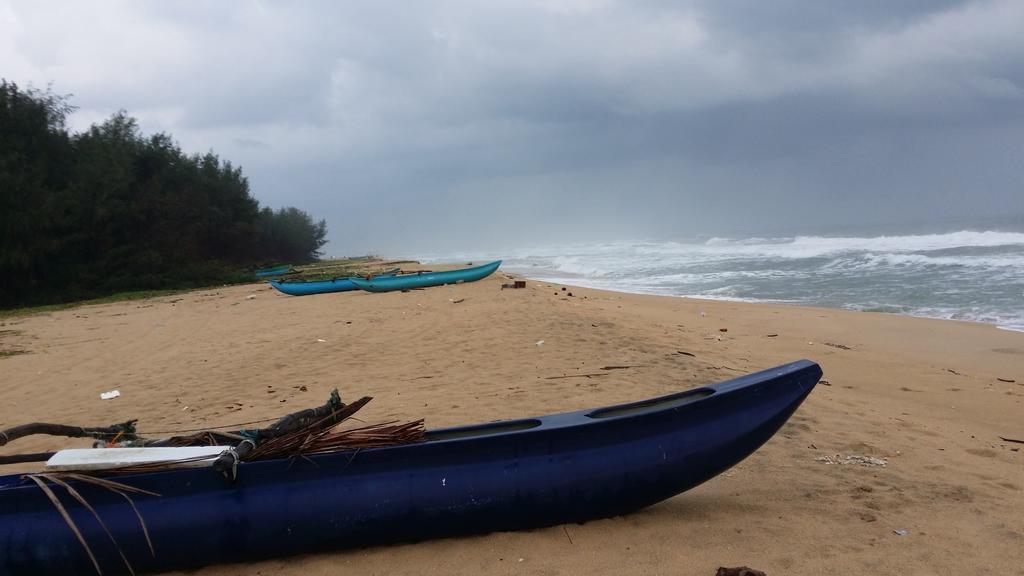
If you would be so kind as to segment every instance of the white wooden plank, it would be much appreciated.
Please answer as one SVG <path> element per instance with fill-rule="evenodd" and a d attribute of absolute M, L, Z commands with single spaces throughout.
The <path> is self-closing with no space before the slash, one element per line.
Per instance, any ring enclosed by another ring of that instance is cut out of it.
<path fill-rule="evenodd" d="M 199 457 L 207 457 L 206 459 L 182 464 L 187 467 L 201 467 L 210 466 L 216 457 L 231 446 L 202 446 L 200 447 L 171 447 L 125 448 L 68 449 L 57 452 L 47 461 L 45 469 L 49 471 L 64 471 L 110 469 L 150 463 L 174 461 Z"/>

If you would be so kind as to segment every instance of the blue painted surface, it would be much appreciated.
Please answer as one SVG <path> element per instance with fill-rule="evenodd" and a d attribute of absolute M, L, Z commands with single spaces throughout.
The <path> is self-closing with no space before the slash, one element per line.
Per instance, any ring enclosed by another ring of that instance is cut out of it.
<path fill-rule="evenodd" d="M 670 497 L 710 479 L 755 451 L 783 425 L 821 378 L 819 365 L 803 360 L 726 382 L 635 404 L 478 426 L 431 431 L 425 443 L 316 456 L 310 460 L 275 460 L 240 464 L 238 482 L 232 486 L 208 468 L 120 477 L 121 482 L 160 493 L 163 497 L 133 496 L 152 536 L 157 556 L 151 557 L 134 513 L 121 497 L 91 485 L 75 485 L 98 511 L 137 570 L 167 570 L 380 543 L 546 526 L 629 513 Z M 92 573 L 92 566 L 77 540 L 42 491 L 16 476 L 0 476 L 0 574 L 51 574 Z M 116 550 L 91 515 L 59 489 L 55 488 L 98 557 L 105 575 L 124 570 Z"/>
<path fill-rule="evenodd" d="M 457 270 L 404 275 L 386 278 L 376 278 L 369 280 L 354 278 L 350 280 L 358 287 L 369 292 L 385 292 L 399 290 L 404 290 L 442 285 L 477 281 L 488 276 L 499 268 L 501 260 L 475 267 Z"/>
<path fill-rule="evenodd" d="M 286 294 L 297 296 L 339 292 L 357 290 L 359 289 L 350 278 L 335 278 L 335 279 L 320 281 L 303 281 L 291 282 L 269 281 L 269 284 L 278 290 Z M 396 269 L 382 274 L 374 278 L 383 278 L 393 276 L 399 271 Z"/>
<path fill-rule="evenodd" d="M 292 270 L 292 265 L 282 265 L 277 267 L 259 270 L 255 271 L 254 275 L 258 278 L 262 278 L 286 274 Z"/>
<path fill-rule="evenodd" d="M 281 292 L 289 295 L 298 296 L 347 291 L 357 290 L 359 288 L 347 278 L 337 278 L 332 280 L 301 282 L 291 282 L 269 281 L 269 284 Z"/>

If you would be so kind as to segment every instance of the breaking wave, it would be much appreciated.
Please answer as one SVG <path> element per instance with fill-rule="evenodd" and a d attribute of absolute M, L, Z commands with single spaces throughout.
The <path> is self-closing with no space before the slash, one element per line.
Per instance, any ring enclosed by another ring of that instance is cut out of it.
<path fill-rule="evenodd" d="M 1009 329 L 1024 330 L 1024 232 L 964 231 L 936 234 L 862 237 L 799 236 L 776 238 L 713 238 L 702 241 L 630 241 L 550 246 L 499 253 L 430 254 L 416 256 L 425 261 L 505 259 L 504 268 L 538 279 L 618 291 L 758 302 L 780 302 L 899 313 L 911 315 L 988 322 Z"/>

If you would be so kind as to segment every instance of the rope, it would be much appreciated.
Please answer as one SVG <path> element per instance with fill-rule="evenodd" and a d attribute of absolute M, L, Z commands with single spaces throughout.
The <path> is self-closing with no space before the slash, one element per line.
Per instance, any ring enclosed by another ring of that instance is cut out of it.
<path fill-rule="evenodd" d="M 239 436 L 243 437 L 255 447 L 255 443 L 259 436 L 259 429 L 255 429 L 251 430 L 242 429 L 237 432 Z"/>
<path fill-rule="evenodd" d="M 236 449 L 232 447 L 228 449 L 221 453 L 221 457 L 226 455 L 231 457 L 230 481 L 233 482 L 237 479 L 237 467 L 239 459 Z M 225 477 L 227 474 L 225 471 Z"/>
<path fill-rule="evenodd" d="M 124 433 L 125 432 L 121 431 L 117 433 L 117 434 L 113 439 L 108 442 L 107 447 L 110 448 L 115 447 L 117 443 L 117 441 L 121 438 Z"/>
<path fill-rule="evenodd" d="M 238 447 L 231 447 L 223 451 L 218 457 L 214 463 L 214 468 L 219 469 L 232 483 L 236 481 L 237 477 L 237 471 L 238 465 L 242 458 L 238 452 L 245 444 L 249 444 L 250 449 L 246 451 L 247 453 L 256 447 L 254 440 L 245 439 Z M 230 458 L 230 477 L 228 470 L 223 469 L 218 466 L 225 457 Z"/>
<path fill-rule="evenodd" d="M 149 431 L 137 432 L 138 435 L 142 436 L 147 435 L 170 434 L 179 434 L 193 432 L 201 432 L 205 431 L 239 427 L 251 424 L 256 424 L 280 420 L 280 416 L 275 418 L 271 418 L 234 424 L 223 425 L 219 426 L 210 426 L 194 429 L 162 431 Z"/>

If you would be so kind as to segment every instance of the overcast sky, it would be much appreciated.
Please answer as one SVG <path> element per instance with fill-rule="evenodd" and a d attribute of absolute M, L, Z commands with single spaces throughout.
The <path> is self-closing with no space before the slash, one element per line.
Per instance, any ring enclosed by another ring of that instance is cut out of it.
<path fill-rule="evenodd" d="M 331 255 L 365 253 L 398 254 L 623 238 L 667 238 L 815 232 L 998 215 L 1024 215 L 1024 1 L 963 2 L 930 0 L 617 2 L 584 0 L 425 2 L 49 2 L 0 0 L 0 77 L 73 95 L 72 128 L 82 129 L 123 108 L 149 133 L 166 131 L 191 153 L 212 150 L 242 167 L 260 203 L 274 207 L 294 205 L 328 222 Z"/>

